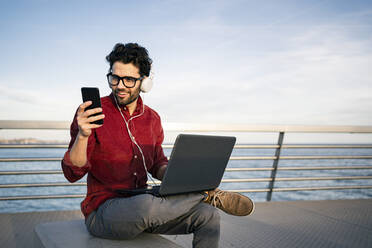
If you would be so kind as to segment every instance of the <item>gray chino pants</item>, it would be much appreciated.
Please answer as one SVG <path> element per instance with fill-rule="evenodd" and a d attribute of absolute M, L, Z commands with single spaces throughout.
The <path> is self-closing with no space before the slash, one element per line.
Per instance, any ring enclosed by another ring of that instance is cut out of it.
<path fill-rule="evenodd" d="M 193 247 L 197 248 L 206 247 L 218 247 L 220 228 L 220 217 L 217 209 L 210 205 L 202 202 L 205 196 L 200 193 L 187 194 L 163 197 L 158 197 L 148 194 L 143 194 L 126 198 L 115 198 L 108 200 L 104 203 L 95 211 L 90 214 L 85 222 L 88 230 L 91 234 L 102 238 L 115 239 L 130 239 L 135 237 L 142 232 L 173 235 L 178 234 L 186 234 L 193 233 Z"/>

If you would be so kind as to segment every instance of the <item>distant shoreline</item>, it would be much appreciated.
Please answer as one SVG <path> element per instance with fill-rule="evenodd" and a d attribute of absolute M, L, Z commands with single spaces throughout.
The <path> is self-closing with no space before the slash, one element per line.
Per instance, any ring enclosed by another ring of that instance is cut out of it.
<path fill-rule="evenodd" d="M 21 138 L 19 139 L 0 139 L 0 144 L 67 144 L 68 142 L 69 141 L 57 140 L 44 140 L 32 138 Z"/>

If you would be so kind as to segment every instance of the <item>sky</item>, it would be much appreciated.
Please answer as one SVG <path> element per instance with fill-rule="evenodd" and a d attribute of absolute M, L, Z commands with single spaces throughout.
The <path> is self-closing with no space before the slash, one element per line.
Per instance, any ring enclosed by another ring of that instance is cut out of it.
<path fill-rule="evenodd" d="M 151 92 L 142 95 L 145 103 L 159 113 L 163 122 L 174 122 L 285 125 L 372 125 L 372 1 L 315 0 L 311 1 L 240 1 L 236 0 L 206 1 L 178 1 L 174 0 L 154 1 L 54 1 L 45 0 L 11 1 L 0 0 L 0 7 L 0 120 L 54 120 L 71 121 L 76 109 L 81 102 L 80 88 L 84 86 L 99 87 L 102 97 L 110 93 L 105 77 L 108 67 L 105 57 L 116 43 L 136 42 L 147 48 L 153 61 L 154 86 Z"/>

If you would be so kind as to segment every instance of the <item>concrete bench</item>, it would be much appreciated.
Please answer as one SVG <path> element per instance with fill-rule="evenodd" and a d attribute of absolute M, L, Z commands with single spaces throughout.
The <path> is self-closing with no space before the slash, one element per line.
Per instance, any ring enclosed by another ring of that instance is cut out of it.
<path fill-rule="evenodd" d="M 47 248 L 63 248 L 67 247 L 72 248 L 94 248 L 103 247 L 107 248 L 116 247 L 135 248 L 142 247 L 146 248 L 161 247 L 177 248 L 182 247 L 160 235 L 144 233 L 140 235 L 136 238 L 131 240 L 111 240 L 98 238 L 90 235 L 85 226 L 83 219 L 77 220 L 57 222 L 43 223 L 36 226 L 34 230 L 35 234 L 34 243 L 34 247 Z"/>

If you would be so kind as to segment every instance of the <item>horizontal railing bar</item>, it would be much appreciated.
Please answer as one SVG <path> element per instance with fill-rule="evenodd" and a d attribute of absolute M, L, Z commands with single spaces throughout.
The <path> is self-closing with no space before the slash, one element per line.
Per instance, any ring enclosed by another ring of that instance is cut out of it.
<path fill-rule="evenodd" d="M 372 156 L 366 155 L 355 156 L 353 155 L 344 156 L 330 155 L 325 155 L 323 156 L 281 156 L 280 159 L 294 160 L 299 159 L 371 159 L 372 157 Z"/>
<path fill-rule="evenodd" d="M 372 189 L 372 185 L 368 185 L 366 186 L 340 186 L 318 187 L 307 187 L 285 188 L 275 188 L 272 190 L 278 192 L 295 191 L 304 191 L 327 190 L 336 190 L 359 189 Z M 46 199 L 52 199 L 75 198 L 83 198 L 87 195 L 83 194 L 69 194 L 65 195 L 41 195 L 29 196 L 31 195 L 25 196 L 4 196 L 0 197 L 0 201 L 5 200 L 23 200 Z M 268 192 L 269 190 L 270 189 L 265 189 L 260 188 L 256 189 L 236 189 L 226 190 L 231 192 L 248 193 L 253 193 Z"/>
<path fill-rule="evenodd" d="M 280 156 L 280 159 L 286 160 L 290 160 L 315 159 L 372 159 L 372 156 L 365 155 L 361 156 L 341 156 L 329 155 L 326 155 L 322 156 Z M 275 156 L 234 156 L 236 157 L 231 157 L 230 160 L 273 160 L 278 158 Z"/>
<path fill-rule="evenodd" d="M 276 181 L 310 181 L 331 180 L 363 180 L 372 179 L 372 176 L 345 176 L 343 177 L 298 177 L 276 178 Z M 38 183 L 6 184 L 0 184 L 0 188 L 10 188 L 33 187 L 50 187 L 71 186 L 85 186 L 88 184 L 85 182 L 78 182 L 74 183 L 62 182 L 55 182 L 53 183 Z M 272 178 L 243 178 L 241 179 L 224 179 L 220 182 L 224 183 L 228 183 L 249 182 L 269 182 L 273 180 Z M 160 184 L 160 181 L 155 181 L 156 184 Z M 152 181 L 147 184 L 153 185 Z"/>
<path fill-rule="evenodd" d="M 258 125 L 236 124 L 209 124 L 187 123 L 163 123 L 164 130 L 169 131 L 197 132 L 275 132 L 279 132 L 312 133 L 324 133 L 322 132 L 331 133 L 372 133 L 372 126 L 338 126 L 314 125 L 310 126 L 300 125 Z"/>
<path fill-rule="evenodd" d="M 274 149 L 279 148 L 279 145 L 267 145 L 261 144 L 263 145 L 251 144 L 252 145 L 244 144 L 236 144 L 234 147 L 234 149 Z"/>
<path fill-rule="evenodd" d="M 234 192 L 243 193 L 253 193 L 268 192 L 270 191 L 270 189 L 264 188 L 259 188 L 255 189 L 226 189 L 226 191 Z"/>
<path fill-rule="evenodd" d="M 0 158 L 0 162 L 35 162 L 52 161 L 60 161 L 63 159 L 61 158 Z"/>
<path fill-rule="evenodd" d="M 61 158 L 0 158 L 0 162 L 31 162 L 40 161 L 38 162 L 45 161 L 60 161 L 63 159 Z M 238 157 L 231 157 L 230 160 L 272 160 L 277 158 L 274 156 L 257 156 L 259 157 L 253 156 L 248 156 L 250 157 L 245 156 L 242 156 Z"/>
<path fill-rule="evenodd" d="M 14 149 L 43 148 L 68 148 L 68 144 L 0 144 L 0 149 Z M 235 145 L 234 148 L 237 149 L 275 149 L 280 147 L 277 145 Z M 163 144 L 162 147 L 166 149 L 171 149 L 175 146 L 171 144 Z"/>
<path fill-rule="evenodd" d="M 334 170 L 365 169 L 372 169 L 372 166 L 319 166 L 317 167 L 279 167 L 278 170 Z M 26 175 L 59 174 L 63 174 L 62 170 L 24 170 L 26 171 L 21 170 L 17 171 L 18 170 L 14 171 L 0 171 L 0 175 Z M 228 172 L 245 171 L 270 171 L 274 169 L 270 167 L 265 167 L 263 168 L 226 168 L 225 172 L 226 171 Z"/>
<path fill-rule="evenodd" d="M 372 185 L 370 186 L 344 186 L 322 187 L 304 187 L 298 188 L 300 187 L 294 188 L 276 188 L 273 190 L 277 192 L 294 191 L 304 191 L 325 190 L 337 190 L 358 189 L 371 189 Z M 83 198 L 86 196 L 82 194 L 78 195 L 73 195 L 69 194 L 71 195 L 46 195 L 24 196 L 10 196 L 0 197 L 0 201 L 3 200 L 22 200 L 43 199 L 51 199 L 72 198 Z M 245 193 L 250 193 L 267 192 L 270 190 L 268 189 L 231 189 L 233 190 L 228 190 L 226 191 Z"/>
<path fill-rule="evenodd" d="M 14 188 L 33 187 L 57 187 L 64 186 L 62 187 L 69 186 L 85 186 L 88 184 L 85 182 L 77 182 L 73 183 L 65 182 L 54 182 L 52 183 L 30 183 L 12 184 L 0 184 L 0 188 Z M 162 182 L 158 180 L 157 180 L 153 181 L 158 185 Z M 150 185 L 154 185 L 155 184 L 151 181 L 146 182 Z"/>
<path fill-rule="evenodd" d="M 361 180 L 372 179 L 372 176 L 351 176 L 345 177 L 347 176 L 343 177 L 292 177 L 282 178 L 278 177 L 274 180 L 277 181 L 311 181 L 330 180 Z M 244 178 L 242 179 L 224 179 L 223 178 L 222 183 L 228 183 L 247 182 L 269 182 L 273 180 L 272 178 Z"/>
<path fill-rule="evenodd" d="M 50 187 L 69 186 L 86 186 L 86 183 L 84 182 L 79 182 L 71 183 L 65 182 L 67 183 L 60 182 L 62 183 L 34 183 L 26 184 L 28 183 L 16 184 L 0 184 L 0 188 L 14 188 L 31 187 Z"/>
<path fill-rule="evenodd" d="M 22 149 L 47 148 L 68 148 L 68 145 L 64 144 L 0 144 L 0 149 Z"/>
<path fill-rule="evenodd" d="M 278 170 L 343 170 L 364 169 L 372 169 L 372 166 L 323 166 L 301 167 L 297 166 L 295 167 L 279 167 Z"/>
<path fill-rule="evenodd" d="M 276 169 L 279 170 L 339 170 L 358 169 L 372 169 L 372 166 L 329 166 L 303 167 L 298 167 L 292 166 L 294 167 L 280 167 Z M 226 168 L 225 172 L 226 171 L 232 172 L 237 171 L 271 171 L 274 169 L 271 167 L 265 167 L 263 168 Z"/>
<path fill-rule="evenodd" d="M 31 196 L 33 195 L 23 196 L 4 196 L 0 197 L 0 201 L 7 200 L 29 200 L 48 199 L 56 199 L 75 198 L 83 198 L 87 196 L 84 194 L 67 194 L 65 195 L 37 195 Z"/>
<path fill-rule="evenodd" d="M 322 159 L 372 159 L 372 156 L 365 155 L 361 156 L 333 156 L 335 155 L 328 156 L 324 155 L 326 156 L 281 156 L 280 159 L 287 160 L 291 160 Z M 0 158 L 0 162 L 25 162 L 44 161 L 60 161 L 63 159 L 61 158 Z M 235 156 L 230 158 L 230 160 L 273 160 L 277 158 L 276 156 Z"/>
<path fill-rule="evenodd" d="M 253 168 L 254 167 L 250 168 L 226 168 L 225 171 L 228 172 L 244 171 L 271 171 L 274 169 L 271 167 L 257 168 Z"/>
<path fill-rule="evenodd" d="M 175 123 L 165 122 L 163 124 L 164 130 L 168 131 L 189 132 L 290 132 L 305 133 L 309 132 L 318 133 L 372 133 L 372 126 L 351 126 L 329 125 L 257 125 L 235 124 L 212 124 L 190 123 Z M 0 120 L 0 129 L 69 129 L 71 123 L 68 121 L 41 121 L 19 120 Z"/>
<path fill-rule="evenodd" d="M 268 182 L 272 181 L 272 178 L 243 178 L 241 179 L 225 179 L 220 182 L 223 183 L 230 183 L 247 182 Z"/>
<path fill-rule="evenodd" d="M 0 158 L 0 162 L 24 162 L 43 161 L 60 161 L 63 159 L 61 158 Z M 231 157 L 230 160 L 272 160 L 277 158 L 274 156 L 261 156 L 257 157 L 253 156 L 248 157 L 246 156 L 242 156 L 238 157 Z"/>
<path fill-rule="evenodd" d="M 272 160 L 276 159 L 276 156 L 233 156 L 235 157 L 230 157 L 230 160 Z"/>
<path fill-rule="evenodd" d="M 329 155 L 325 155 L 323 156 L 280 156 L 280 159 L 289 160 L 308 159 L 372 159 L 372 156 L 365 155 L 361 156 L 341 156 Z M 278 158 L 275 156 L 235 156 L 230 158 L 230 160 L 273 160 Z"/>
<path fill-rule="evenodd" d="M 372 185 L 369 185 L 365 186 L 336 186 L 318 187 L 304 187 L 286 188 L 276 188 L 272 190 L 276 192 L 295 191 L 303 191 L 322 190 L 335 190 L 354 189 L 372 189 Z"/>
<path fill-rule="evenodd" d="M 307 191 L 326 190 L 339 190 L 358 189 L 372 189 L 372 185 L 368 185 L 366 186 L 337 186 L 317 187 L 305 187 L 285 188 L 275 188 L 272 190 L 278 192 L 295 191 Z M 231 192 L 246 193 L 265 192 L 269 192 L 269 189 L 232 189 L 230 190 L 226 190 Z"/>
<path fill-rule="evenodd" d="M 264 144 L 259 145 L 257 144 L 236 144 L 234 147 L 234 149 L 275 149 L 280 147 L 278 145 Z M 163 148 L 169 148 L 167 149 L 173 148 L 173 145 L 168 144 L 166 145 L 162 145 Z"/>
<path fill-rule="evenodd" d="M 23 149 L 34 148 L 32 149 L 39 148 L 68 148 L 68 144 L 0 144 L 0 149 Z M 372 145 L 352 145 L 354 144 L 348 145 L 310 145 L 302 144 L 300 145 L 282 145 L 283 150 L 284 149 L 301 148 L 308 148 L 312 149 L 317 148 L 336 148 L 340 149 L 349 148 L 372 148 Z M 254 144 L 238 144 L 234 146 L 234 149 L 275 149 L 279 148 L 279 145 L 270 145 L 264 144 L 260 145 Z M 171 144 L 165 144 L 161 146 L 166 149 L 171 149 L 175 146 Z"/>
<path fill-rule="evenodd" d="M 352 156 L 354 155 L 348 156 L 339 156 L 332 155 L 328 156 L 281 156 L 280 159 L 294 160 L 297 159 L 371 159 L 372 157 L 372 156 L 365 155 L 361 156 Z"/>
<path fill-rule="evenodd" d="M 298 177 L 290 178 L 292 177 L 286 178 L 282 178 L 278 177 L 274 180 L 277 181 L 309 181 L 328 180 L 363 180 L 372 179 L 372 176 L 344 176 L 340 177 Z"/>
<path fill-rule="evenodd" d="M 63 171 L 61 170 L 29 170 L 25 171 L 0 171 L 0 175 L 34 175 L 51 174 L 63 174 Z"/>
<path fill-rule="evenodd" d="M 280 159 L 292 160 L 301 159 L 372 159 L 372 156 L 365 155 L 359 156 L 345 156 L 326 155 L 322 156 L 280 156 Z M 231 157 L 230 160 L 273 160 L 278 158 L 275 156 L 233 156 L 235 157 Z"/>
<path fill-rule="evenodd" d="M 308 148 L 312 149 L 317 148 L 337 148 L 341 149 L 348 148 L 372 148 L 372 145 L 352 145 L 354 144 L 347 145 L 308 145 L 302 144 L 304 145 L 282 145 L 282 148 L 288 148 L 286 149 L 295 148 Z"/>

